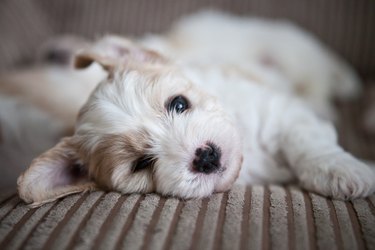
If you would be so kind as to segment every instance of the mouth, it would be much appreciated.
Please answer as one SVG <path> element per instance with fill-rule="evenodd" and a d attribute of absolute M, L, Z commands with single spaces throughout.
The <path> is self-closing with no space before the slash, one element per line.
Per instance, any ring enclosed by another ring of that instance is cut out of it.
<path fill-rule="evenodd" d="M 227 169 L 226 165 L 221 165 L 220 167 L 215 169 L 214 171 L 210 172 L 204 172 L 196 170 L 192 165 L 190 168 L 190 172 L 194 174 L 195 175 L 201 176 L 205 177 L 210 176 L 222 175 Z"/>

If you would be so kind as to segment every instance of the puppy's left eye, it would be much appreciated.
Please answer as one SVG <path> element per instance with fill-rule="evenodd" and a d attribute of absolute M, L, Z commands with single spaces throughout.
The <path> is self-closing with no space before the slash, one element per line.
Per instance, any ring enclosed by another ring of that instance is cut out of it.
<path fill-rule="evenodd" d="M 156 160 L 153 156 L 149 155 L 144 155 L 146 156 L 143 156 L 137 160 L 135 162 L 132 167 L 132 172 L 137 172 L 142 170 L 153 166 Z"/>
<path fill-rule="evenodd" d="M 170 111 L 174 111 L 179 114 L 184 112 L 185 110 L 189 109 L 189 103 L 187 99 L 183 96 L 179 95 L 179 96 L 174 97 L 167 106 L 169 112 Z"/>

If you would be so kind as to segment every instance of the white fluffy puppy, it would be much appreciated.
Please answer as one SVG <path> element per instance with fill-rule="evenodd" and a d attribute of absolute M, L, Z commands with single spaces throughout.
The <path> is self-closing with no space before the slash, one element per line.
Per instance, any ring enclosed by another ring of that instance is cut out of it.
<path fill-rule="evenodd" d="M 308 105 L 316 109 L 319 114 L 326 115 L 330 107 L 328 101 L 333 94 L 346 95 L 357 90 L 356 78 L 345 64 L 319 45 L 313 38 L 290 25 L 247 20 L 211 13 L 184 20 L 167 35 L 148 37 L 136 43 L 117 37 L 106 37 L 80 53 L 76 59 L 76 67 L 81 68 L 87 67 L 94 62 L 98 63 L 109 72 L 108 78 L 101 82 L 93 92 L 78 116 L 74 135 L 63 139 L 54 147 L 34 160 L 31 165 L 18 179 L 18 188 L 21 198 L 36 205 L 73 193 L 98 188 L 114 190 L 124 193 L 138 192 L 143 193 L 153 192 L 185 198 L 202 197 L 229 189 L 234 182 L 241 184 L 298 182 L 305 189 L 336 198 L 349 199 L 366 196 L 375 191 L 375 172 L 338 146 L 336 133 L 332 125 L 318 117 Z M 297 97 L 296 93 L 306 97 L 308 101 L 303 101 Z"/>

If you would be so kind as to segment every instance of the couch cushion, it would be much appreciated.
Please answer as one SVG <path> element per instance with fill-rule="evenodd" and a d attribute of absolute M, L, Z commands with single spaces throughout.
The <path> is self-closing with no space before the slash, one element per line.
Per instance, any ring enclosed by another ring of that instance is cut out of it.
<path fill-rule="evenodd" d="M 346 202 L 327 199 L 315 194 L 304 192 L 295 187 L 263 186 L 235 187 L 230 192 L 212 195 L 210 198 L 184 201 L 172 198 L 164 198 L 154 194 L 142 195 L 122 195 L 112 192 L 96 192 L 73 195 L 38 208 L 29 208 L 15 195 L 9 197 L 0 205 L 0 249 L 74 249 L 239 249 L 375 249 L 375 196 L 350 202 Z"/>

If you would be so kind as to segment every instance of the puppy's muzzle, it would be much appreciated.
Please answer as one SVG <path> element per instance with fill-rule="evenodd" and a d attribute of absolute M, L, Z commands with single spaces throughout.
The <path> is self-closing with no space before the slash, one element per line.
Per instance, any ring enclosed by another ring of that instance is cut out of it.
<path fill-rule="evenodd" d="M 199 148 L 195 151 L 195 158 L 193 162 L 193 169 L 198 172 L 206 174 L 210 174 L 214 172 L 220 168 L 220 164 L 221 152 L 220 148 L 215 145 L 216 144 L 209 143 L 203 147 Z"/>

